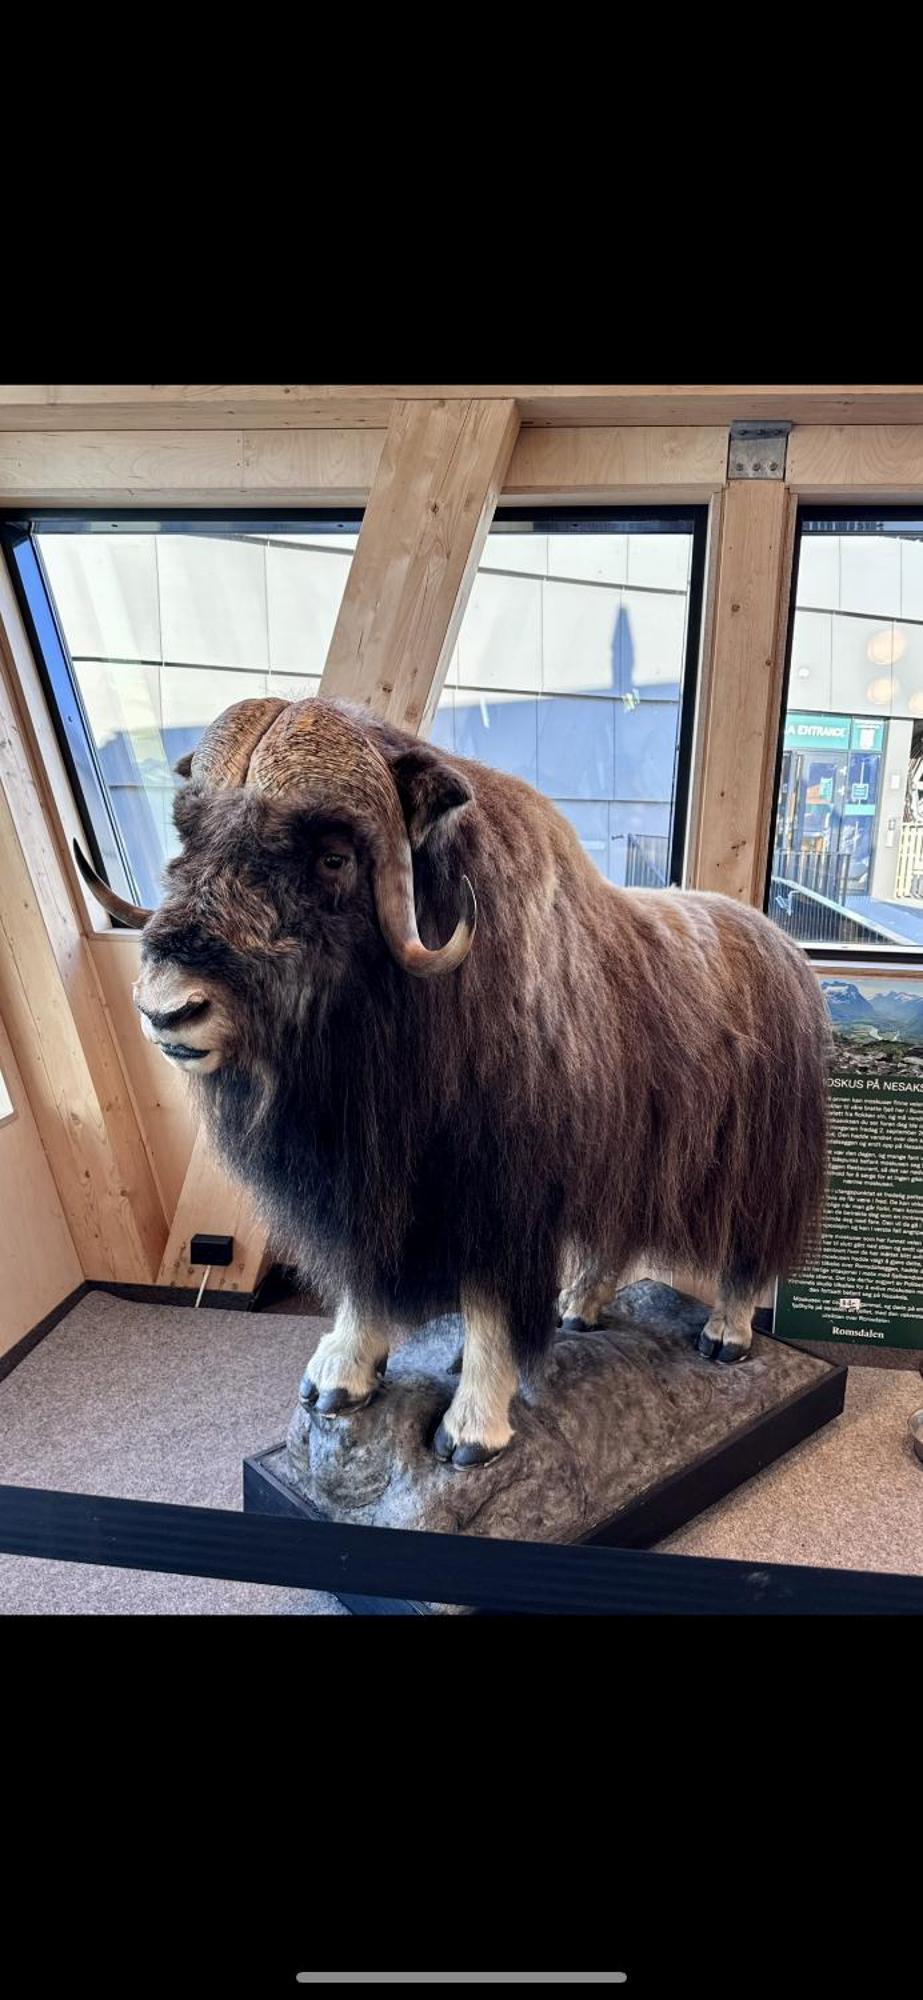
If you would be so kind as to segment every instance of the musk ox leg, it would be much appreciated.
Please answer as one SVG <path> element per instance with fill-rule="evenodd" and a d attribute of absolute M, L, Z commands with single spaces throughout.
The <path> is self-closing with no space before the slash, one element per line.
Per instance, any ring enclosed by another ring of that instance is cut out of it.
<path fill-rule="evenodd" d="M 559 1295 L 557 1310 L 558 1322 L 565 1331 L 586 1331 L 598 1328 L 616 1293 L 642 1276 L 651 1275 L 654 1268 L 649 1259 L 638 1257 L 620 1267 L 602 1271 L 597 1269 L 572 1275 L 570 1281 Z"/>
<path fill-rule="evenodd" d="M 558 1320 L 563 1329 L 569 1331 L 587 1331 L 599 1326 L 602 1314 L 612 1298 L 620 1282 L 619 1278 L 611 1277 L 595 1283 L 582 1283 L 565 1290 L 559 1295 L 558 1308 Z"/>
<path fill-rule="evenodd" d="M 300 1402 L 326 1416 L 336 1416 L 357 1411 L 369 1403 L 378 1388 L 387 1358 L 390 1341 L 390 1332 L 386 1321 L 358 1309 L 354 1301 L 347 1296 L 338 1307 L 333 1327 L 321 1340 L 307 1366 L 299 1391 Z"/>
<path fill-rule="evenodd" d="M 504 1450 L 514 1435 L 509 1420 L 509 1407 L 518 1385 L 518 1374 L 511 1352 L 507 1316 L 500 1306 L 463 1292 L 462 1305 L 465 1323 L 465 1334 L 460 1383 L 432 1442 L 437 1457 L 458 1467 L 484 1464 Z"/>
<path fill-rule="evenodd" d="M 697 1350 L 707 1358 L 730 1363 L 745 1359 L 750 1351 L 752 1336 L 752 1318 L 759 1296 L 759 1288 L 742 1290 L 734 1281 L 723 1280 L 718 1283 L 716 1304 L 696 1341 Z"/>

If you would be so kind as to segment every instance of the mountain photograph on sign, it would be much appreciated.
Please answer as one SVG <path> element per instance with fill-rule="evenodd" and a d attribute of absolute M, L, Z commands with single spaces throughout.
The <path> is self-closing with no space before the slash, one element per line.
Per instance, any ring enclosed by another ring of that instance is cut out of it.
<path fill-rule="evenodd" d="M 923 1076 L 923 980 L 903 981 L 896 985 L 887 979 L 826 978 L 821 981 L 834 1031 L 834 1069 L 883 1076 Z"/>

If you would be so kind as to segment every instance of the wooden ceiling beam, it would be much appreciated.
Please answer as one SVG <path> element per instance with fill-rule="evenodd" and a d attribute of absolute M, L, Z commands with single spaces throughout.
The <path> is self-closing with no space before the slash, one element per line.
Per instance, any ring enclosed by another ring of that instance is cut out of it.
<path fill-rule="evenodd" d="M 727 425 L 706 426 L 626 426 L 538 428 L 520 430 L 504 485 L 503 497 L 506 502 L 620 504 L 697 501 L 708 499 L 724 486 L 727 471 L 728 433 Z"/>
<path fill-rule="evenodd" d="M 374 479 L 385 435 L 384 430 L 340 430 L 134 429 L 28 430 L 4 431 L 0 426 L 0 504 L 36 508 L 43 506 L 173 506 L 202 504 L 240 508 L 273 505 L 362 505 Z"/>
<path fill-rule="evenodd" d="M 0 429 L 29 430 L 313 428 L 384 429 L 395 402 L 495 400 L 517 402 L 524 425 L 651 425 L 726 424 L 739 419 L 785 421 L 804 424 L 873 423 L 886 425 L 923 422 L 923 385 L 653 384 L 572 385 L 528 384 L 111 385 L 0 385 Z"/>

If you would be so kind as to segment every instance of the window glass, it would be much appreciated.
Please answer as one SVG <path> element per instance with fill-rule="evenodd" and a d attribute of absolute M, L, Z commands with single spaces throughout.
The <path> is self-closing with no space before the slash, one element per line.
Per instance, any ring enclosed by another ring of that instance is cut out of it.
<path fill-rule="evenodd" d="M 690 748 L 692 691 L 685 669 L 696 648 L 705 518 L 685 509 L 656 516 L 636 514 L 497 516 L 471 591 L 431 733 L 434 743 L 527 780 L 558 803 L 601 872 L 615 883 L 658 887 L 680 873 L 675 806 Z M 60 518 L 38 525 L 35 538 L 44 578 L 69 659 L 57 699 L 68 741 L 81 728 L 89 738 L 83 763 L 74 752 L 72 777 L 83 790 L 91 822 L 113 816 L 129 893 L 148 906 L 161 898 L 163 864 L 179 845 L 172 821 L 176 761 L 193 749 L 211 718 L 235 700 L 271 693 L 290 698 L 316 693 L 358 538 L 358 523 L 294 520 L 260 531 L 257 523 L 115 525 Z M 47 654 L 51 622 L 33 614 L 40 645 Z M 80 693 L 72 716 L 62 715 L 74 688 Z M 91 777 L 100 797 L 89 800 Z"/>
<path fill-rule="evenodd" d="M 796 593 L 767 909 L 776 922 L 806 944 L 923 948 L 923 519 L 833 520 L 822 517 L 801 522 Z"/>
<path fill-rule="evenodd" d="M 316 692 L 359 534 L 297 524 L 276 534 L 191 531 L 102 532 L 75 525 L 40 531 L 36 540 L 139 901 L 149 906 L 160 900 L 162 866 L 179 844 L 172 820 L 176 760 L 195 747 L 207 723 L 226 706 L 245 697 L 276 693 L 287 699 Z"/>
<path fill-rule="evenodd" d="M 698 631 L 690 633 L 695 520 L 613 518 L 580 522 L 537 516 L 531 530 L 500 515 L 489 535 L 465 614 L 431 736 L 444 746 L 525 779 L 556 801 L 603 875 L 617 884 L 663 886 L 675 868 L 674 811 L 686 699 L 691 703 L 685 664 L 697 647 Z"/>

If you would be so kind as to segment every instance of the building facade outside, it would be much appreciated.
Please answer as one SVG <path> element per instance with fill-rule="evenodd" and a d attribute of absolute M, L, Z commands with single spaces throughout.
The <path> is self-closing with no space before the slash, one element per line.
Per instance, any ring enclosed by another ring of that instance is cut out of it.
<path fill-rule="evenodd" d="M 843 913 L 885 942 L 923 944 L 923 528 L 897 532 L 886 526 L 844 525 L 844 532 L 804 532 L 801 542 L 768 911 L 806 941 L 840 937 Z"/>

